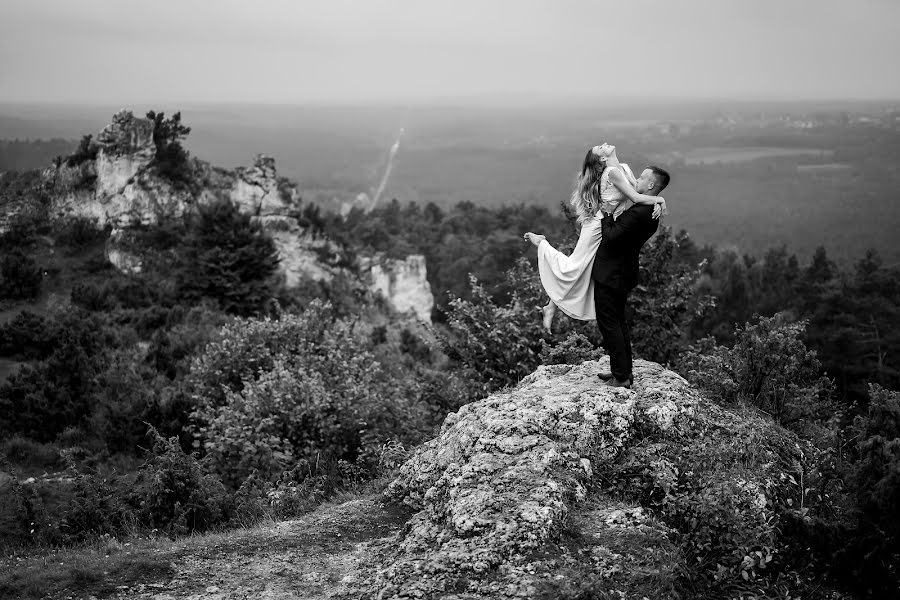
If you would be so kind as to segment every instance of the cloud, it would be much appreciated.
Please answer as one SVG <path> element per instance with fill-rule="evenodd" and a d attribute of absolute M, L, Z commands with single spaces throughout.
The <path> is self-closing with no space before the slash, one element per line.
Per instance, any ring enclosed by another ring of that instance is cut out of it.
<path fill-rule="evenodd" d="M 0 4 L 0 100 L 116 101 L 354 101 L 490 94 L 578 96 L 640 96 L 869 97 L 900 96 L 900 80 L 880 75 L 891 71 L 900 46 L 891 26 L 900 19 L 900 3 L 889 0 L 860 0 L 854 3 L 832 0 L 749 1 L 737 0 L 638 0 L 612 2 L 593 0 L 444 1 L 420 0 L 261 0 L 256 2 L 175 0 L 17 0 Z"/>

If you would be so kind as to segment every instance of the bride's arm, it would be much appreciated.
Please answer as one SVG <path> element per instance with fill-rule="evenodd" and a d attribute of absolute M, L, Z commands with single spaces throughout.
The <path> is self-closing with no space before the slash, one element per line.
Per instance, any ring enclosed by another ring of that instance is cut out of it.
<path fill-rule="evenodd" d="M 638 204 L 652 205 L 665 203 L 664 197 L 656 196 L 652 196 L 638 193 L 622 173 L 619 169 L 611 169 L 609 178 L 620 192 L 621 192 L 629 199 Z"/>

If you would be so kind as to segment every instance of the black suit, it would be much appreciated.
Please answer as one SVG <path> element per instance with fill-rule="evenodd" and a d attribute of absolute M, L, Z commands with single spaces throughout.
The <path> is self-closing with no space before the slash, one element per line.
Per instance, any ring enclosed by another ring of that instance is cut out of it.
<path fill-rule="evenodd" d="M 598 327 L 603 335 L 604 345 L 610 356 L 612 373 L 620 382 L 632 378 L 632 354 L 630 338 L 625 316 L 625 308 L 628 293 L 638 284 L 639 254 L 643 245 L 657 230 L 659 221 L 652 217 L 654 206 L 637 204 L 623 212 L 615 221 L 612 216 L 602 217 L 602 240 L 595 257 L 592 270 L 592 277 L 595 282 L 595 308 Z"/>

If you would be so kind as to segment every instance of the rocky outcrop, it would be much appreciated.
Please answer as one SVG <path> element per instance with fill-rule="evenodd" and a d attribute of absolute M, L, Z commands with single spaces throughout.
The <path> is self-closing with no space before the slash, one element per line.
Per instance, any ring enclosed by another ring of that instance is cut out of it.
<path fill-rule="evenodd" d="M 120 111 L 114 115 L 111 123 L 105 127 L 97 136 L 99 151 L 95 162 L 97 175 L 96 194 L 99 198 L 111 198 L 123 193 L 150 164 L 156 156 L 156 148 L 153 138 L 154 125 L 150 119 L 134 117 L 130 111 Z"/>
<path fill-rule="evenodd" d="M 710 477 L 709 498 L 765 543 L 776 522 L 769 500 L 793 448 L 790 438 L 764 419 L 753 417 L 743 428 L 755 434 L 753 454 L 746 454 L 746 441 L 735 438 L 735 416 L 700 397 L 682 377 L 652 362 L 636 361 L 634 390 L 601 387 L 595 373 L 608 368 L 608 358 L 576 365 L 542 366 L 515 388 L 465 406 L 445 419 L 439 435 L 416 450 L 384 494 L 389 500 L 402 502 L 418 510 L 388 548 L 380 548 L 361 595 L 373 598 L 439 598 L 478 599 L 559 597 L 573 579 L 600 582 L 604 590 L 622 590 L 622 597 L 674 598 L 673 585 L 680 558 L 672 529 L 638 499 L 607 492 L 602 484 L 636 456 L 646 463 L 636 471 L 650 478 L 672 476 L 666 466 L 687 443 L 720 444 L 719 463 L 697 468 L 697 481 Z"/>
<path fill-rule="evenodd" d="M 340 269 L 332 266 L 339 262 L 340 248 L 327 238 L 313 236 L 293 218 L 285 216 L 271 215 L 252 218 L 258 222 L 275 243 L 279 258 L 279 270 L 284 279 L 285 285 L 289 288 L 297 287 L 303 280 L 331 281 Z"/>
<path fill-rule="evenodd" d="M 216 168 L 202 161 L 193 159 L 190 165 L 198 185 L 193 191 L 174 186 L 171 182 L 155 173 L 152 167 L 157 151 L 153 138 L 153 123 L 150 119 L 136 117 L 129 111 L 119 111 L 97 137 L 97 159 L 71 167 L 64 164 L 46 171 L 45 176 L 53 185 L 51 213 L 56 217 L 80 216 L 92 219 L 101 227 L 110 224 L 116 229 L 140 225 L 155 225 L 170 219 L 179 218 L 201 204 L 225 198 L 239 206 L 242 212 L 255 216 L 284 215 L 299 204 L 300 198 L 295 186 L 278 177 L 273 158 L 259 155 L 251 166 L 229 170 Z"/>
<path fill-rule="evenodd" d="M 197 159 L 191 159 L 192 186 L 176 185 L 158 173 L 154 165 L 157 151 L 153 138 L 154 124 L 150 119 L 137 117 L 124 109 L 114 115 L 112 121 L 97 136 L 97 156 L 72 167 L 64 163 L 44 171 L 43 178 L 49 183 L 51 200 L 50 213 L 53 218 L 82 217 L 90 219 L 100 227 L 110 226 L 115 232 L 106 245 L 106 254 L 112 264 L 125 272 L 136 273 L 142 270 L 142 258 L 128 249 L 122 233 L 131 227 L 156 225 L 188 214 L 199 206 L 224 199 L 230 201 L 258 221 L 274 240 L 279 256 L 279 269 L 287 287 L 295 287 L 305 280 L 329 281 L 343 269 L 336 267 L 341 250 L 332 241 L 309 234 L 291 214 L 300 207 L 300 195 L 295 184 L 277 175 L 274 158 L 258 155 L 249 167 L 222 169 Z M 397 260 L 377 256 L 361 259 L 359 265 L 363 280 L 354 283 L 382 296 L 400 313 L 412 312 L 419 320 L 429 322 L 434 300 L 426 277 L 425 258 L 419 255 Z"/>
<path fill-rule="evenodd" d="M 381 254 L 370 257 L 359 257 L 360 272 L 365 273 L 366 282 L 370 290 L 386 299 L 393 309 L 401 313 L 411 312 L 421 321 L 430 323 L 434 299 L 427 277 L 425 257 L 421 255 L 411 255 L 403 259 L 390 259 Z"/>
<path fill-rule="evenodd" d="M 100 228 L 109 224 L 115 229 L 140 225 L 155 225 L 165 220 L 180 217 L 189 209 L 193 202 L 192 194 L 186 190 L 179 190 L 163 178 L 153 176 L 149 169 L 156 155 L 156 147 L 153 141 L 153 123 L 148 119 L 135 117 L 129 110 L 114 114 L 112 121 L 97 136 L 97 157 L 74 166 L 61 165 L 45 171 L 44 176 L 52 185 L 50 210 L 53 217 L 84 217 L 95 221 Z"/>
<path fill-rule="evenodd" d="M 45 170 L 44 177 L 51 187 L 51 217 L 83 217 L 94 221 L 98 227 L 112 226 L 113 232 L 106 245 L 106 255 L 112 264 L 124 272 L 137 273 L 142 270 L 142 257 L 129 249 L 125 233 L 131 227 L 154 225 L 180 218 L 202 205 L 223 199 L 231 201 L 244 213 L 258 219 L 273 238 L 279 253 L 279 265 L 286 284 L 291 288 L 304 279 L 329 280 L 337 270 L 319 259 L 336 253 L 330 242 L 310 236 L 289 213 L 299 207 L 300 197 L 295 185 L 277 175 L 274 158 L 258 155 L 251 166 L 231 170 L 218 168 L 198 159 L 191 159 L 191 168 L 196 185 L 191 190 L 177 187 L 156 172 L 153 166 L 157 151 L 153 138 L 154 122 L 123 110 L 114 115 L 112 121 L 97 136 L 97 156 L 74 166 L 64 164 Z"/>
<path fill-rule="evenodd" d="M 121 272 L 129 274 L 140 274 L 143 268 L 143 261 L 142 257 L 130 251 L 127 241 L 127 231 L 122 229 L 115 229 L 110 232 L 110 236 L 106 241 L 104 249 L 106 258 L 115 268 Z"/>

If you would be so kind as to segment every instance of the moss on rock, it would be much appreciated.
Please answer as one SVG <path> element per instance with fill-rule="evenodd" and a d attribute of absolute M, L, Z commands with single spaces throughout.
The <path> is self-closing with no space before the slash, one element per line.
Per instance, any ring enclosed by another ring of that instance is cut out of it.
<path fill-rule="evenodd" d="M 403 502 L 418 510 L 389 549 L 377 558 L 364 595 L 381 598 L 400 598 L 673 597 L 686 580 L 699 593 L 730 584 L 763 581 L 775 553 L 778 511 L 791 491 L 784 474 L 796 461 L 794 438 L 757 413 L 724 409 L 708 402 L 680 376 L 654 363 L 636 360 L 633 390 L 603 387 L 595 374 L 608 367 L 608 358 L 575 365 L 542 366 L 517 386 L 465 406 L 447 417 L 438 436 L 417 449 L 385 492 L 386 500 Z"/>

